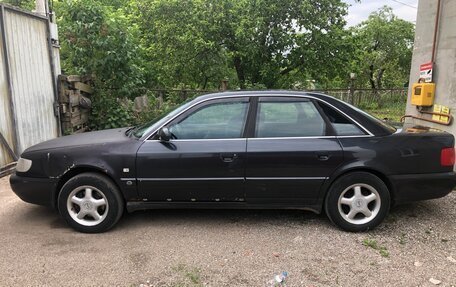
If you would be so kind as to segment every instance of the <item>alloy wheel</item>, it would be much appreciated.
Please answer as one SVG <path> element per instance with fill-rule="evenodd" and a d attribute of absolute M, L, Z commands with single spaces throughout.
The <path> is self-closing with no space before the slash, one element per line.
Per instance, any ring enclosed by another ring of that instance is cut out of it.
<path fill-rule="evenodd" d="M 349 223 L 358 225 L 365 224 L 373 220 L 379 213 L 381 205 L 381 200 L 379 192 L 373 187 L 371 185 L 358 183 L 359 184 L 354 184 L 346 188 L 339 197 L 338 202 L 338 210 L 343 219 Z"/>
<path fill-rule="evenodd" d="M 82 225 L 87 226 L 94 226 L 99 224 L 104 221 L 108 213 L 109 206 L 108 201 L 104 193 L 98 189 L 92 186 L 80 186 L 72 191 L 69 195 L 67 199 L 67 209 L 69 214 L 73 220 Z"/>

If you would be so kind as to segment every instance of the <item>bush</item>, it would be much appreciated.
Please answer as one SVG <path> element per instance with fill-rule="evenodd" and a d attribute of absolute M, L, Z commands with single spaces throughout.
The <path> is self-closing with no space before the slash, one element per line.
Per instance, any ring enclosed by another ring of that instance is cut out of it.
<path fill-rule="evenodd" d="M 133 103 L 127 99 L 122 100 L 100 94 L 99 95 L 95 96 L 93 101 L 91 117 L 90 118 L 90 128 L 94 130 L 116 128 L 130 126 L 134 124 L 135 120 L 133 107 Z"/>

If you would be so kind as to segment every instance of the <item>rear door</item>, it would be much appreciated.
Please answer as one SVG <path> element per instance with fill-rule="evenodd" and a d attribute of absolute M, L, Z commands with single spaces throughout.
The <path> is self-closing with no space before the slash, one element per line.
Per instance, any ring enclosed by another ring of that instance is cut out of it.
<path fill-rule="evenodd" d="M 294 205 L 311 204 L 316 201 L 321 186 L 343 160 L 343 151 L 326 117 L 322 115 L 321 110 L 312 100 L 301 97 L 259 97 L 255 106 L 256 112 L 254 117 L 251 137 L 247 141 L 246 195 L 247 203 L 272 203 L 281 204 L 285 203 Z"/>

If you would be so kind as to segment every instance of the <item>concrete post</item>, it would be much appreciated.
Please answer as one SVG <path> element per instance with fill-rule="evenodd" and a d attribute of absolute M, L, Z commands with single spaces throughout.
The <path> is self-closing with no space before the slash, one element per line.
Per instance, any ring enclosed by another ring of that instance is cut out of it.
<path fill-rule="evenodd" d="M 47 8 L 46 1 L 48 0 L 36 0 L 35 3 L 35 13 L 41 14 L 42 16 L 46 16 L 48 11 L 47 12 Z"/>
<path fill-rule="evenodd" d="M 433 75 L 433 80 L 436 84 L 436 90 L 434 104 L 449 106 L 451 114 L 455 115 L 456 109 L 456 31 L 456 1 L 452 0 L 441 0 L 439 28 L 437 29 Z M 416 29 L 410 76 L 406 114 L 428 118 L 433 117 L 430 115 L 424 115 L 418 112 L 416 106 L 411 105 L 411 99 L 412 85 L 418 81 L 420 65 L 432 61 L 432 51 L 438 1 L 434 0 L 420 0 L 418 5 Z M 407 118 L 405 123 L 427 126 L 450 132 L 456 135 L 456 123 L 448 126 L 428 122 L 415 119 Z M 432 107 L 424 109 L 427 111 L 432 111 Z"/>

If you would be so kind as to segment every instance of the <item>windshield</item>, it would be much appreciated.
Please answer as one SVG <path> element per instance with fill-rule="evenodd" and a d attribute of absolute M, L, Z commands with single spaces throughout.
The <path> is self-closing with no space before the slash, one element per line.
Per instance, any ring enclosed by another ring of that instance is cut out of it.
<path fill-rule="evenodd" d="M 165 112 L 161 115 L 150 121 L 144 124 L 138 126 L 133 129 L 131 134 L 138 138 L 142 137 L 145 134 L 149 132 L 157 129 L 162 125 L 166 123 L 167 121 L 181 112 L 191 105 L 193 101 L 190 101 L 180 106 L 179 106 L 170 112 Z"/>

